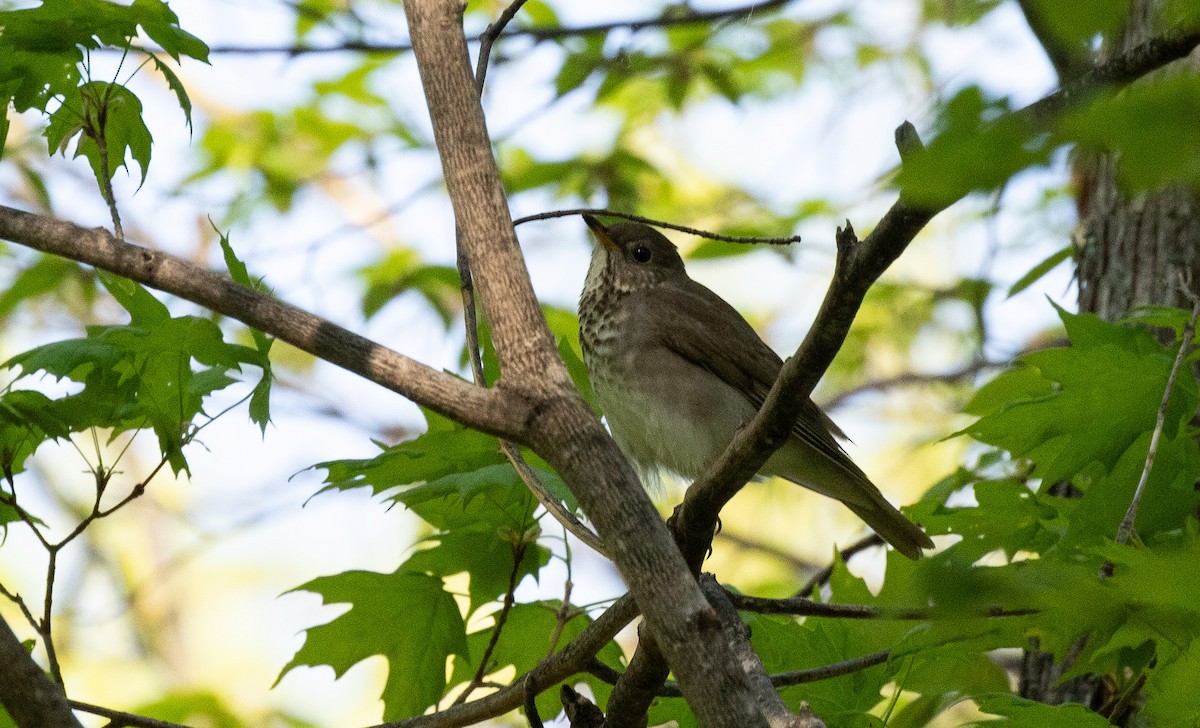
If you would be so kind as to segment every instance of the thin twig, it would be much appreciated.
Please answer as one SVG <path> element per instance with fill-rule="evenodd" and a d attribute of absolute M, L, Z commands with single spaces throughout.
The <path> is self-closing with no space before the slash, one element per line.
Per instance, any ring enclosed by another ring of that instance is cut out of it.
<path fill-rule="evenodd" d="M 952 384 L 971 377 L 985 370 L 1001 366 L 1000 363 L 983 359 L 979 359 L 949 372 L 927 374 L 914 372 L 906 372 L 898 375 L 868 381 L 840 392 L 827 399 L 818 402 L 819 406 L 826 411 L 838 408 L 848 400 L 864 393 L 880 391 L 898 387 L 939 383 Z"/>
<path fill-rule="evenodd" d="M 883 545 L 884 541 L 878 534 L 872 533 L 847 547 L 839 552 L 839 560 L 844 562 L 856 554 L 870 548 Z M 795 598 L 807 597 L 817 588 L 825 584 L 831 576 L 834 568 L 834 562 L 812 575 L 809 579 L 795 594 Z"/>
<path fill-rule="evenodd" d="M 737 609 L 763 614 L 784 614 L 788 615 L 852 619 L 911 620 L 927 620 L 949 612 L 929 607 L 895 607 L 854 604 L 833 604 L 800 597 L 773 599 L 729 592 L 728 597 Z M 1024 608 L 1006 609 L 999 606 L 966 614 L 952 613 L 956 616 L 974 616 L 984 618 L 997 618 L 1034 615 L 1040 610 Z"/>
<path fill-rule="evenodd" d="M 39 630 L 38 621 L 32 613 L 24 599 L 18 593 L 10 591 L 2 584 L 0 584 L 0 594 L 8 599 L 18 607 L 30 625 L 35 631 Z"/>
<path fill-rule="evenodd" d="M 515 601 L 514 593 L 520 576 L 520 569 L 526 550 L 527 543 L 522 542 L 515 545 L 513 549 L 513 566 L 510 572 L 509 581 L 500 612 L 496 617 L 495 622 L 489 642 L 482 655 L 476 672 L 471 681 L 463 691 L 457 696 L 451 705 L 458 705 L 464 703 L 472 692 L 479 688 L 483 683 L 488 670 L 491 658 Z"/>
<path fill-rule="evenodd" d="M 488 68 L 492 48 L 494 43 L 508 24 L 515 16 L 527 0 L 513 0 L 500 14 L 494 22 L 488 25 L 484 32 L 480 34 L 479 39 L 480 45 L 475 76 L 476 91 L 482 96 L 483 89 Z"/>
<path fill-rule="evenodd" d="M 604 543 L 596 533 L 581 521 L 565 507 L 561 500 L 547 488 L 530 465 L 525 461 L 516 445 L 506 440 L 500 440 L 501 449 L 523 481 L 546 511 L 566 529 L 599 554 L 608 557 Z"/>
<path fill-rule="evenodd" d="M 801 236 L 776 237 L 733 236 L 710 232 L 678 224 L 634 214 L 615 211 L 604 208 L 574 208 L 572 209 L 544 212 L 518 218 L 513 221 L 514 226 L 534 221 L 588 214 L 615 217 L 658 227 L 671 229 L 698 236 L 720 241 L 736 243 L 784 245 L 800 242 Z"/>
<path fill-rule="evenodd" d="M 881 651 L 860 657 L 845 660 L 819 667 L 773 674 L 769 676 L 772 684 L 776 687 L 784 687 L 829 679 L 853 673 L 886 662 L 892 652 L 889 648 Z M 588 667 L 588 672 L 606 683 L 613 684 L 620 678 L 620 672 L 598 661 L 593 661 Z M 681 697 L 682 694 L 676 681 L 666 681 L 656 694 L 660 697 Z"/>
<path fill-rule="evenodd" d="M 680 12 L 676 9 L 657 17 L 641 19 L 628 19 L 575 27 L 548 27 L 518 28 L 499 35 L 502 39 L 525 37 L 539 42 L 561 38 L 601 34 L 614 30 L 626 28 L 634 32 L 645 29 L 701 24 L 736 18 L 748 17 L 782 7 L 789 0 L 768 0 L 726 9 Z M 356 52 L 377 53 L 399 53 L 411 50 L 411 44 L 407 42 L 383 44 L 358 41 L 348 41 L 337 45 L 320 47 L 297 45 L 262 46 L 230 45 L 210 47 L 210 54 L 255 54 L 278 53 L 294 55 L 317 53 Z"/>
<path fill-rule="evenodd" d="M 111 720 L 105 728 L 189 728 L 185 725 L 179 724 L 95 705 L 76 700 L 68 700 L 69 704 L 73 709 L 107 718 Z"/>
<path fill-rule="evenodd" d="M 1183 330 L 1180 345 L 1172 366 L 1157 413 L 1144 466 L 1133 496 L 1116 534 L 1116 542 L 1120 544 L 1128 544 L 1134 532 L 1134 524 L 1142 497 L 1155 461 L 1171 395 L 1174 389 L 1178 374 L 1185 356 L 1192 348 L 1192 339 L 1195 333 L 1197 320 L 1200 315 L 1200 298 L 1194 297 L 1184 283 L 1184 291 L 1193 301 L 1192 315 Z"/>

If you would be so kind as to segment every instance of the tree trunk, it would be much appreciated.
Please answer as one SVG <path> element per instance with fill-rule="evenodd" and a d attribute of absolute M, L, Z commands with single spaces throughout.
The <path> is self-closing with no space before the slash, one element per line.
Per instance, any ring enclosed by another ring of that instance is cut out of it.
<path fill-rule="evenodd" d="M 1200 198 L 1194 189 L 1176 187 L 1128 195 L 1117 180 L 1120 161 L 1114 154 L 1080 154 L 1075 157 L 1073 172 L 1079 215 L 1076 248 L 1080 311 L 1094 313 L 1107 320 L 1118 320 L 1138 306 L 1161 305 L 1192 308 L 1181 286 L 1185 276 L 1195 291 L 1200 284 Z M 1078 702 L 1105 713 L 1115 697 L 1100 676 L 1087 676 L 1064 682 L 1058 680 L 1072 660 L 1070 656 L 1058 664 L 1046 653 L 1031 651 L 1024 656 L 1019 689 L 1021 696 L 1051 704 Z M 1154 34 L 1162 0 L 1133 0 L 1125 27 L 1106 44 L 1106 55 L 1120 55 Z M 1109 717 L 1115 725 L 1137 725 L 1136 712 Z"/>

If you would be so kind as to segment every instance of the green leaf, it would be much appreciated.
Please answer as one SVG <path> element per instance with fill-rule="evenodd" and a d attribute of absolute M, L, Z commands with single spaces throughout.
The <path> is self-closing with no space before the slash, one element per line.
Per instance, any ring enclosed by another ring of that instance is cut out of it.
<path fill-rule="evenodd" d="M 73 261 L 53 255 L 42 255 L 33 264 L 18 274 L 6 290 L 0 291 L 0 321 L 5 318 L 22 302 L 58 290 L 69 279 L 80 276 L 82 270 L 79 265 Z"/>
<path fill-rule="evenodd" d="M 993 721 L 981 721 L 973 725 L 990 725 L 1002 723 L 1008 728 L 1101 728 L 1110 727 L 1110 723 L 1098 714 L 1081 705 L 1071 704 L 1052 706 L 1025 699 L 1011 694 L 1003 694 L 984 697 L 978 700 L 979 708 L 982 712 L 1002 717 Z"/>
<path fill-rule="evenodd" d="M 548 601 L 528 604 L 515 604 L 510 611 L 491 655 L 489 674 L 501 672 L 507 665 L 515 667 L 517 676 L 525 674 L 551 653 L 570 643 L 593 621 L 586 614 L 576 614 L 558 629 L 558 611 L 561 606 L 560 602 Z M 494 630 L 493 626 L 468 634 L 470 660 L 455 659 L 451 684 L 460 684 L 469 681 L 477 670 Z M 539 715 L 546 719 L 556 716 L 562 709 L 558 689 L 542 691 L 537 700 Z M 605 704 L 612 689 L 610 685 L 590 675 L 584 674 L 563 682 L 573 685 L 583 682 L 590 686 L 599 705 Z M 614 669 L 620 669 L 623 665 L 621 650 L 615 642 L 609 641 L 597 654 L 597 660 Z M 557 641 L 552 646 L 549 639 L 557 634 Z"/>
<path fill-rule="evenodd" d="M 179 105 L 185 116 L 185 120 L 189 131 L 192 131 L 192 122 L 191 113 L 192 107 L 190 99 L 180 79 L 171 68 L 157 57 L 152 55 L 150 57 L 157 71 L 162 74 L 167 83 L 170 90 L 175 93 Z"/>
<path fill-rule="evenodd" d="M 350 571 L 336 575 L 317 578 L 292 590 L 320 594 L 324 604 L 350 604 L 350 610 L 327 623 L 307 629 L 305 643 L 282 670 L 279 679 L 295 667 L 329 665 L 338 678 L 352 666 L 374 655 L 382 655 L 388 661 L 388 675 L 381 698 L 385 703 L 384 720 L 391 721 L 418 715 L 441 698 L 446 688 L 446 660 L 452 654 L 465 659 L 468 653 L 463 619 L 454 598 L 444 590 L 440 578 L 400 571 L 390 574 L 362 571 Z"/>
<path fill-rule="evenodd" d="M 1165 664 L 1161 664 L 1150 673 L 1145 685 L 1146 700 L 1141 713 L 1149 725 L 1164 726 L 1192 726 L 1200 722 L 1200 701 L 1197 696 L 1196 687 L 1200 682 L 1200 638 L 1195 638 L 1185 645 L 1179 657 Z"/>
<path fill-rule="evenodd" d="M 465 529 L 523 533 L 534 525 L 533 514 L 538 504 L 508 462 L 465 472 L 451 474 L 428 483 L 399 491 L 391 496 L 392 500 L 403 504 L 434 527 L 446 531 Z"/>
<path fill-rule="evenodd" d="M 461 530 L 434 535 L 427 540 L 432 546 L 416 552 L 400 567 L 401 571 L 447 577 L 464 572 L 469 574 L 470 615 L 482 605 L 498 598 L 507 592 L 515 555 L 519 549 L 523 554 L 517 573 L 517 584 L 527 576 L 537 576 L 541 568 L 549 562 L 551 552 L 534 542 L 540 530 L 525 533 L 471 530 Z"/>
<path fill-rule="evenodd" d="M 987 415 L 963 431 L 978 440 L 1035 462 L 1035 474 L 1048 484 L 1074 476 L 1093 463 L 1098 463 L 1107 471 L 1112 469 L 1121 455 L 1154 426 L 1158 404 L 1162 396 L 1174 357 L 1145 330 L 1109 324 L 1092 315 L 1074 315 L 1059 311 L 1073 346 L 1040 351 L 1022 357 L 1022 362 L 1037 369 L 1041 376 L 1055 385 L 1056 392 L 1042 398 L 1015 401 Z M 1168 409 L 1164 436 L 1172 439 L 1195 409 L 1198 396 L 1194 379 L 1180 377 Z"/>
<path fill-rule="evenodd" d="M 180 28 L 177 15 L 161 0 L 134 0 L 129 9 L 148 36 L 157 43 L 178 63 L 180 55 L 185 55 L 207 63 L 209 48 L 200 39 Z"/>
<path fill-rule="evenodd" d="M 263 373 L 259 381 L 254 387 L 249 404 L 249 414 L 252 421 L 260 426 L 260 431 L 264 432 L 270 420 L 270 394 L 273 381 L 273 369 L 268 355 L 274 343 L 275 339 L 252 327 L 249 331 L 259 355 L 253 363 L 260 367 Z M 263 293 L 270 293 L 262 282 L 251 278 L 245 265 L 236 255 L 227 235 L 217 230 L 220 243 L 227 268 L 234 281 L 242 285 Z"/>
<path fill-rule="evenodd" d="M 1069 245 L 1052 254 L 1032 268 L 1016 282 L 1011 286 L 1008 292 L 1009 297 L 1016 295 L 1030 286 L 1060 264 L 1074 255 L 1074 248 Z"/>

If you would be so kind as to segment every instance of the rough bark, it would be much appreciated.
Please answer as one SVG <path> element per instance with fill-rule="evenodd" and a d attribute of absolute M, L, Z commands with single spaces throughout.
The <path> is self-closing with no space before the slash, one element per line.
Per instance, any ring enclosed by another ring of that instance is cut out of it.
<path fill-rule="evenodd" d="M 0 618 L 0 702 L 19 728 L 82 728 L 72 712 L 62 687 L 52 681 L 33 660 L 23 645 L 5 621 Z"/>

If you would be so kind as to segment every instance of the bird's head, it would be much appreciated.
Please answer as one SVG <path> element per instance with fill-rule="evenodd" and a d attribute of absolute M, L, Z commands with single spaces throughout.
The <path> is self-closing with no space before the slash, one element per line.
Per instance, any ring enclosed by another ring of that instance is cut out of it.
<path fill-rule="evenodd" d="M 585 215 L 584 219 L 597 240 L 588 274 L 588 285 L 609 285 L 623 293 L 654 286 L 675 278 L 686 277 L 684 264 L 675 246 L 661 233 L 646 225 L 635 223 L 621 223 L 605 226 L 592 216 Z"/>

